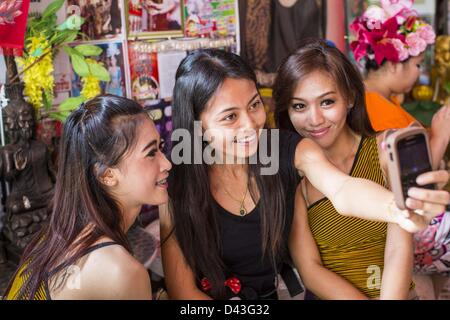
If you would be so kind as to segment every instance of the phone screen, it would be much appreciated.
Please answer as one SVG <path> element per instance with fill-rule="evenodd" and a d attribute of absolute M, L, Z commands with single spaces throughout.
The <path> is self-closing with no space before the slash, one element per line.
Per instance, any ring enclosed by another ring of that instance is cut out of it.
<path fill-rule="evenodd" d="M 398 141 L 397 147 L 399 156 L 403 194 L 404 194 L 406 200 L 408 189 L 412 187 L 417 186 L 416 179 L 418 175 L 432 170 L 431 164 L 429 160 L 425 136 L 422 134 L 417 134 Z M 434 185 L 430 184 L 430 185 L 421 186 L 421 188 L 425 188 L 434 189 Z"/>

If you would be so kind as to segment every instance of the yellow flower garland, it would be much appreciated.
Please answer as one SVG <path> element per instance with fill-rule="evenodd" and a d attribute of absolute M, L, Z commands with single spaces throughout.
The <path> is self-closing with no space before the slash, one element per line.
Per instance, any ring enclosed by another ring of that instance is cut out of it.
<path fill-rule="evenodd" d="M 53 59 L 51 49 L 47 40 L 43 35 L 36 37 L 32 37 L 26 46 L 27 52 L 30 54 L 25 58 L 17 57 L 17 62 L 19 66 L 26 70 L 23 75 L 23 80 L 25 84 L 24 94 L 29 98 L 29 102 L 36 108 L 39 108 L 43 106 L 43 91 L 48 95 L 53 96 L 54 79 L 53 74 L 54 69 L 53 66 Z M 29 68 L 36 60 L 40 59 L 43 55 L 42 59 L 30 68 Z"/>
<path fill-rule="evenodd" d="M 83 87 L 81 93 L 81 95 L 88 99 L 94 98 L 95 97 L 101 93 L 100 82 L 98 79 L 92 76 L 88 76 L 86 77 L 82 77 L 81 82 L 82 80 Z"/>

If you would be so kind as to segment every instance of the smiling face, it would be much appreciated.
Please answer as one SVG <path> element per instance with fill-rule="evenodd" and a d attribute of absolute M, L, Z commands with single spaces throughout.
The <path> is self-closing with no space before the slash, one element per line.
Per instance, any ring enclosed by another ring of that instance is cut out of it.
<path fill-rule="evenodd" d="M 260 96 L 253 81 L 245 79 L 237 79 L 227 78 L 209 101 L 204 111 L 200 114 L 200 119 L 202 123 L 202 128 L 205 133 L 206 139 L 211 142 L 210 144 L 216 151 L 221 153 L 224 157 L 236 159 L 244 159 L 249 157 L 256 153 L 258 148 L 258 140 L 265 123 L 266 115 L 262 101 Z"/>
<path fill-rule="evenodd" d="M 346 124 L 347 113 L 351 104 L 342 96 L 335 82 L 324 71 L 314 71 L 306 76 L 298 83 L 293 92 L 290 106 L 288 110 L 289 116 L 292 123 L 297 132 L 303 136 L 313 139 L 323 148 L 328 148 L 334 144 L 337 138 Z"/>
<path fill-rule="evenodd" d="M 163 144 L 153 122 L 146 116 L 136 129 L 137 131 L 136 143 L 128 153 L 123 158 L 115 170 L 115 176 L 117 180 L 117 184 L 113 190 L 114 194 L 122 204 L 133 207 L 145 204 L 154 205 L 162 204 L 168 202 L 167 186 L 167 179 L 171 168 L 171 164 L 164 155 L 162 151 Z"/>

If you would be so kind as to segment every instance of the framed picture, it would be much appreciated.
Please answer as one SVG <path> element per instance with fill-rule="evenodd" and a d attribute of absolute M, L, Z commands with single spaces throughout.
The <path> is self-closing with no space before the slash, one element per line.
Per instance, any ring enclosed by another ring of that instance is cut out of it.
<path fill-rule="evenodd" d="M 118 0 L 68 0 L 68 11 L 75 11 L 86 20 L 81 27 L 81 31 L 84 35 L 83 40 L 91 40 L 110 39 L 117 38 L 123 35 L 123 19 L 122 14 L 124 1 Z"/>
<path fill-rule="evenodd" d="M 158 70 L 160 86 L 160 96 L 162 99 L 171 98 L 173 95 L 173 91 L 175 84 L 176 72 L 181 62 L 186 56 L 186 51 L 168 51 L 158 53 L 157 57 L 158 61 Z"/>
<path fill-rule="evenodd" d="M 172 36 L 183 36 L 182 0 L 128 0 L 127 10 L 128 32 L 129 38 L 158 38 Z"/>
<path fill-rule="evenodd" d="M 36 16 L 41 16 L 44 11 L 47 7 L 47 6 L 53 2 L 53 0 L 31 0 L 28 15 L 29 17 Z M 57 23 L 62 23 L 64 20 L 66 16 L 64 5 L 57 13 L 56 11 L 57 19 Z"/>
<path fill-rule="evenodd" d="M 101 94 L 112 94 L 123 97 L 127 96 L 126 81 L 127 76 L 125 60 L 122 42 L 110 42 L 106 43 L 94 44 L 103 50 L 101 54 L 97 57 L 91 57 L 95 60 L 101 62 L 108 71 L 111 78 L 111 82 L 100 82 L 101 90 Z M 79 96 L 82 89 L 82 85 L 80 77 L 74 73 L 72 75 L 72 83 L 71 96 Z"/>
<path fill-rule="evenodd" d="M 54 95 L 53 105 L 58 105 L 66 99 L 70 97 L 71 91 L 71 78 L 72 70 L 70 60 L 68 56 L 61 50 L 54 58 L 54 85 L 55 83 L 54 91 L 55 97 Z"/>
<path fill-rule="evenodd" d="M 153 53 L 141 52 L 138 50 L 139 42 L 129 42 L 128 45 L 130 66 L 131 94 L 133 99 L 144 105 L 147 100 L 156 100 L 160 98 L 160 87 L 158 73 L 157 53 Z"/>
<path fill-rule="evenodd" d="M 236 36 L 238 27 L 237 4 L 236 0 L 225 0 L 221 1 L 203 0 L 184 0 L 184 14 L 185 20 L 184 32 L 186 37 L 217 37 Z"/>

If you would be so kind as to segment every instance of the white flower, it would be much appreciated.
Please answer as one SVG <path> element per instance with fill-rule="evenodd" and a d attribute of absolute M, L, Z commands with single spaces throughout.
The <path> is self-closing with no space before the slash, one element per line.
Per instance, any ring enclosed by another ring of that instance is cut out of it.
<path fill-rule="evenodd" d="M 383 23 L 387 20 L 387 16 L 385 11 L 381 8 L 377 6 L 373 5 L 368 7 L 368 8 L 363 15 L 363 19 L 367 22 L 367 26 L 370 30 L 374 29 L 378 29 L 380 28 L 382 23 Z"/>

